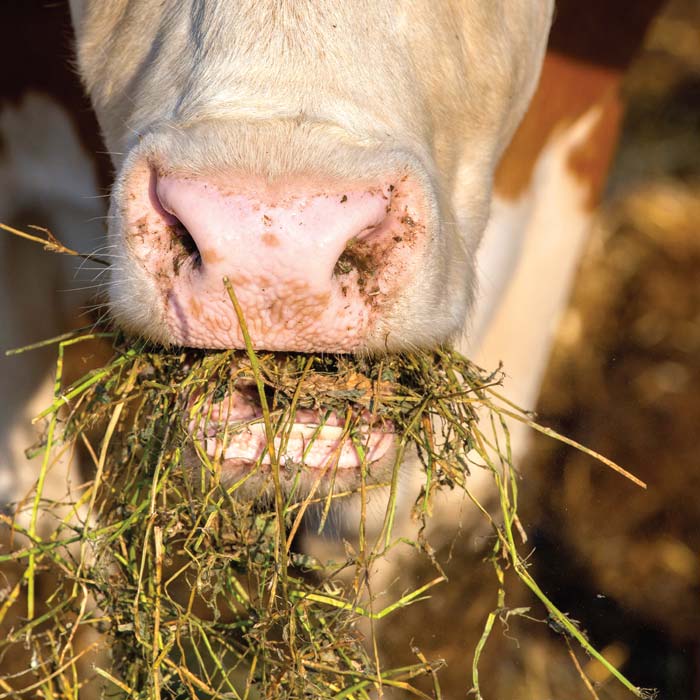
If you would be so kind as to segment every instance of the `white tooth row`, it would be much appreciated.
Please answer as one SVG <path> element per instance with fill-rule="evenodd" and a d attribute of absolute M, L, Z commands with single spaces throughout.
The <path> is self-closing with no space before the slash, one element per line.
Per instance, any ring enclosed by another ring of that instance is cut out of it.
<path fill-rule="evenodd" d="M 284 464 L 288 462 L 299 463 L 303 461 L 306 466 L 320 468 L 328 465 L 330 459 L 339 468 L 356 468 L 360 466 L 361 460 L 357 447 L 349 437 L 345 429 L 339 426 L 320 426 L 316 424 L 293 423 L 287 436 L 285 429 L 275 436 L 272 442 L 277 452 L 285 442 L 285 454 L 280 456 L 280 463 Z M 237 459 L 255 462 L 260 459 L 262 464 L 269 464 L 270 458 L 266 448 L 267 438 L 264 424 L 260 421 L 247 424 L 228 424 L 231 429 L 228 439 L 222 436 L 223 431 L 219 430 L 218 438 L 211 435 L 203 438 L 203 445 L 207 454 L 212 458 L 219 456 L 223 459 Z M 374 461 L 386 452 L 392 436 L 388 433 L 372 432 L 367 424 L 360 425 L 360 432 L 363 436 L 363 450 L 368 461 Z"/>
<path fill-rule="evenodd" d="M 344 427 L 325 425 L 319 428 L 319 426 L 314 424 L 306 424 L 294 423 L 289 431 L 289 437 L 308 439 L 314 437 L 325 440 L 340 440 L 346 432 Z M 247 425 L 247 430 L 254 435 L 266 436 L 265 425 L 261 421 Z M 287 430 L 283 428 L 281 435 L 286 434 Z"/>

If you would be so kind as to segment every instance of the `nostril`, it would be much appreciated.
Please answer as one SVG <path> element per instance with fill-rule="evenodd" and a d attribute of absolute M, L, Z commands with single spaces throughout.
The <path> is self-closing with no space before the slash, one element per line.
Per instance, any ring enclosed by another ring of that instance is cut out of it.
<path fill-rule="evenodd" d="M 333 273 L 335 277 L 343 276 L 355 271 L 360 275 L 370 272 L 373 266 L 373 252 L 371 243 L 367 239 L 361 238 L 353 238 L 347 243 L 345 248 L 335 264 Z"/>
<path fill-rule="evenodd" d="M 155 169 L 151 167 L 149 175 L 149 198 L 151 205 L 164 223 L 169 237 L 169 247 L 173 257 L 173 269 L 177 275 L 184 263 L 195 269 L 202 266 L 202 256 L 194 238 L 185 225 L 178 217 L 172 207 L 161 197 L 159 177 Z"/>
<path fill-rule="evenodd" d="M 202 263 L 202 258 L 201 253 L 193 237 L 181 221 L 175 217 L 171 215 L 172 221 L 169 226 L 171 246 L 171 250 L 174 256 L 174 266 L 176 271 L 179 271 L 183 264 L 189 264 L 192 268 L 197 269 L 201 267 Z"/>

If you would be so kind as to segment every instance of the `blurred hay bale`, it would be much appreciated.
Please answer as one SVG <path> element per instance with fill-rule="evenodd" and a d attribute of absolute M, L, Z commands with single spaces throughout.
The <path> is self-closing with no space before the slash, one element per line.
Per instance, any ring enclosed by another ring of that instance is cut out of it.
<path fill-rule="evenodd" d="M 564 455 L 550 444 L 541 443 L 528 490 L 533 489 L 552 526 L 584 560 L 601 589 L 631 610 L 677 637 L 696 640 L 700 622 L 700 475 L 696 437 L 700 405 L 700 291 L 697 284 L 700 255 L 697 223 L 700 219 L 700 187 L 664 181 L 642 186 L 610 207 L 587 259 L 569 316 L 577 316 L 581 334 L 568 336 L 556 349 L 541 408 L 547 420 L 630 466 L 651 485 L 643 497 L 590 468 L 574 455 Z M 556 504 L 540 497 L 545 484 L 559 483 Z"/>

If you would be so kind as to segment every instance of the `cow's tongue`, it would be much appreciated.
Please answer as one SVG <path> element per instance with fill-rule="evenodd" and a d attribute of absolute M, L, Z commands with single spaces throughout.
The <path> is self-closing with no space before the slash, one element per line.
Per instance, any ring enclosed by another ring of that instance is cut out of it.
<path fill-rule="evenodd" d="M 358 469 L 362 464 L 363 454 L 367 464 L 377 461 L 389 450 L 393 440 L 393 429 L 389 424 L 373 426 L 369 413 L 365 411 L 354 424 L 353 439 L 345 426 L 345 418 L 332 411 L 300 409 L 295 412 L 293 425 L 285 427 L 273 440 L 274 452 L 279 458 L 280 467 L 289 468 L 299 465 L 312 469 Z M 220 460 L 224 472 L 228 464 L 234 466 L 262 464 L 269 466 L 271 459 L 261 408 L 253 390 L 246 388 L 226 395 L 222 401 L 215 403 L 205 403 L 189 424 L 190 434 L 200 443 L 211 460 Z"/>

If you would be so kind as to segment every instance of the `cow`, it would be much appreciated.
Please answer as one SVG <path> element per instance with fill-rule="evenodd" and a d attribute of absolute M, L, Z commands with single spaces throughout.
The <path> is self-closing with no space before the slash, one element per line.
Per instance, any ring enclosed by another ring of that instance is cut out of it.
<path fill-rule="evenodd" d="M 210 348 L 242 348 L 244 341 L 221 278 L 228 277 L 237 291 L 256 349 L 377 354 L 452 342 L 485 368 L 504 362 L 507 396 L 524 408 L 533 408 L 555 326 L 564 305 L 614 146 L 621 113 L 618 84 L 660 2 L 548 0 L 407 0 L 394 3 L 293 0 L 73 0 L 67 5 L 11 0 L 0 11 L 2 26 L 14 29 L 3 45 L 0 123 L 0 222 L 47 225 L 69 246 L 111 260 L 110 271 L 84 269 L 75 278 L 71 260 L 49 260 L 18 239 L 2 238 L 2 347 L 11 348 L 91 322 L 78 314 L 93 284 L 106 286 L 105 308 L 120 328 L 163 344 Z M 32 440 L 28 421 L 51 397 L 51 351 L 2 359 L 0 434 L 0 498 L 7 502 L 24 495 L 34 482 L 23 451 Z M 67 12 L 75 35 L 75 63 L 97 119 L 97 125 L 69 68 Z M 445 503 L 440 519 L 456 519 L 455 504 Z M 514 435 L 521 454 L 527 439 Z"/>

